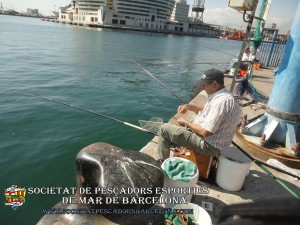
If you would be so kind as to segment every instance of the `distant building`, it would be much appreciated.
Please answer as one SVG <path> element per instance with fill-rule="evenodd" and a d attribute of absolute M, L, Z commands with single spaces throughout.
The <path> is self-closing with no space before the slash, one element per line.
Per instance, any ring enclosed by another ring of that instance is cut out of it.
<path fill-rule="evenodd" d="M 187 22 L 188 22 L 188 17 L 190 5 L 189 6 L 186 2 L 186 0 L 176 0 L 174 7 L 172 11 L 171 18 L 172 21 Z"/>
<path fill-rule="evenodd" d="M 143 29 L 153 29 L 160 30 L 165 29 L 165 23 L 170 20 L 170 17 L 176 0 L 159 0 L 155 1 L 137 0 L 108 0 L 106 5 L 101 6 L 99 12 L 99 23 L 104 25 L 108 25 L 136 27 Z"/>
<path fill-rule="evenodd" d="M 186 0 L 176 0 L 170 19 L 170 21 L 166 22 L 167 26 L 165 27 L 169 30 L 172 30 L 179 31 L 183 32 L 188 30 L 189 21 L 188 20 L 189 8 L 191 6 L 186 3 Z"/>
<path fill-rule="evenodd" d="M 187 30 L 186 34 L 198 36 L 211 37 L 219 38 L 222 33 L 222 31 L 218 25 L 208 24 L 201 22 L 190 22 L 189 25 L 188 32 Z"/>
<path fill-rule="evenodd" d="M 67 5 L 69 6 L 61 7 L 59 8 L 58 19 L 60 22 L 67 23 L 71 23 L 75 20 L 74 19 L 73 15 L 75 14 L 74 11 L 74 6 L 71 4 Z"/>
<path fill-rule="evenodd" d="M 27 15 L 32 16 L 38 16 L 39 14 L 38 9 L 35 9 L 27 8 Z"/>
<path fill-rule="evenodd" d="M 61 22 L 81 25 L 94 26 L 98 26 L 132 28 L 143 30 L 151 30 L 161 32 L 167 32 L 182 33 L 187 32 L 192 33 L 195 29 L 196 35 L 200 35 L 213 32 L 216 28 L 211 26 L 205 26 L 204 23 L 191 29 L 188 16 L 190 7 L 185 0 L 104 0 L 73 0 L 69 6 L 59 8 L 59 16 L 58 20 Z M 204 28 L 203 32 L 198 30 Z M 207 37 L 211 35 L 203 35 Z"/>
<path fill-rule="evenodd" d="M 97 25 L 98 21 L 98 11 L 100 8 L 100 7 L 105 5 L 106 0 L 79 0 L 75 1 L 72 2 L 75 2 L 73 8 L 75 8 L 73 18 L 74 16 L 74 22 L 77 23 L 83 24 L 87 23 L 91 24 L 96 23 Z"/>

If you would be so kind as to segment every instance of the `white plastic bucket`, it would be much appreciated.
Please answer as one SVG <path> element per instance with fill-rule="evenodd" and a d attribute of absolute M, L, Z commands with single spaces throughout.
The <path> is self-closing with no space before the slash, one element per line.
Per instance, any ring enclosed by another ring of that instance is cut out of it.
<path fill-rule="evenodd" d="M 174 206 L 174 208 L 185 209 L 191 209 L 193 210 L 193 214 L 187 214 L 192 220 L 195 224 L 200 225 L 212 225 L 212 221 L 210 215 L 206 212 L 207 211 L 198 205 L 191 203 L 187 203 L 189 204 L 178 204 Z"/>
<path fill-rule="evenodd" d="M 192 187 L 196 187 L 196 184 L 199 176 L 199 172 L 197 167 L 195 164 L 195 172 L 193 176 L 192 175 L 191 180 L 190 182 L 186 182 L 178 180 L 174 180 L 169 177 L 165 172 L 164 174 L 164 187 L 169 188 L 179 188 Z M 180 198 L 183 197 L 185 198 L 186 202 L 190 202 L 192 197 L 192 194 L 186 194 L 176 193 L 171 192 L 170 194 L 166 193 L 163 193 L 161 197 L 164 199 L 172 197 Z M 161 167 L 162 167 L 163 170 L 164 168 L 165 163 L 171 160 L 181 160 L 187 162 L 193 162 L 184 158 L 174 157 L 170 157 L 172 158 L 169 158 L 162 163 Z M 169 208 L 173 206 L 175 204 L 171 203 L 166 203 L 165 202 L 164 207 Z"/>
<path fill-rule="evenodd" d="M 222 188 L 229 191 L 238 191 L 242 188 L 245 178 L 247 175 L 252 162 L 248 157 L 236 148 L 232 147 L 230 147 L 223 151 L 222 151 L 220 156 L 219 157 L 219 162 L 217 170 L 216 179 L 216 183 Z"/>

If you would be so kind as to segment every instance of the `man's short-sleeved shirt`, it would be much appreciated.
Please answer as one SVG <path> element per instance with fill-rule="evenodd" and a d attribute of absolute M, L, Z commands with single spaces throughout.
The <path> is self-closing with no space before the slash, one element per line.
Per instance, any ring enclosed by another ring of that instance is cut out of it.
<path fill-rule="evenodd" d="M 205 105 L 202 111 L 200 111 L 193 121 L 194 124 L 199 124 L 205 129 L 214 135 L 204 138 L 208 143 L 218 149 L 223 150 L 229 146 L 233 138 L 235 129 L 240 121 L 241 117 L 241 109 L 237 101 L 235 100 L 233 95 L 224 88 L 208 96 L 208 101 Z"/>

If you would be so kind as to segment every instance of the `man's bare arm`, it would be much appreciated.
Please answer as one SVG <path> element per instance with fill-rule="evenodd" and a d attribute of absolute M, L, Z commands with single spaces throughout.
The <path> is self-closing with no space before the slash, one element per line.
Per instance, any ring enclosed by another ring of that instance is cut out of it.
<path fill-rule="evenodd" d="M 203 110 L 203 106 L 198 106 L 192 103 L 188 103 L 190 104 L 185 104 L 178 107 L 178 113 L 184 114 L 185 113 L 189 110 L 195 112 L 197 114 L 198 112 Z"/>
<path fill-rule="evenodd" d="M 179 125 L 184 126 L 186 126 L 192 130 L 197 134 L 204 137 L 208 137 L 214 134 L 209 131 L 205 129 L 201 126 L 200 125 L 191 123 L 182 118 L 180 118 L 176 121 L 178 121 Z"/>

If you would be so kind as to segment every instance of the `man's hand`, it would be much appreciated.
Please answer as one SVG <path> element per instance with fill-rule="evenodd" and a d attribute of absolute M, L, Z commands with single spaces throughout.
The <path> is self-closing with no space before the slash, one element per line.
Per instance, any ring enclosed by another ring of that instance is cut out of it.
<path fill-rule="evenodd" d="M 180 118 L 176 121 L 178 122 L 180 126 L 184 126 L 188 123 L 187 122 L 184 118 Z"/>
<path fill-rule="evenodd" d="M 189 105 L 187 104 L 183 104 L 185 105 L 180 105 L 178 108 L 178 113 L 184 114 L 185 113 L 189 110 Z"/>
<path fill-rule="evenodd" d="M 178 113 L 185 114 L 188 110 L 192 111 L 196 113 L 200 113 L 198 112 L 203 110 L 203 107 L 202 106 L 198 106 L 192 103 L 190 103 L 188 104 L 180 105 L 178 108 Z"/>
<path fill-rule="evenodd" d="M 177 121 L 180 126 L 184 126 L 190 129 L 194 132 L 200 136 L 204 137 L 208 137 L 214 134 L 204 128 L 198 124 L 194 124 L 189 122 L 183 118 L 179 118 Z"/>

